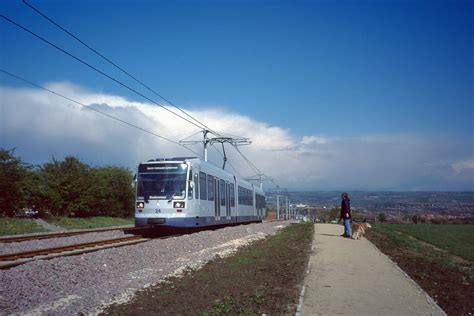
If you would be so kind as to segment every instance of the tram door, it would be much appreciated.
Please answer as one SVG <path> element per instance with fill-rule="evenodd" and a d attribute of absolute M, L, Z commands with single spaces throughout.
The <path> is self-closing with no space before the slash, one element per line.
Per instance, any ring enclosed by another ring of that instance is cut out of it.
<path fill-rule="evenodd" d="M 222 180 L 221 178 L 219 185 L 219 189 L 220 197 L 219 195 L 220 201 L 220 214 L 221 216 L 225 216 L 226 212 L 226 185 L 225 180 Z"/>
<path fill-rule="evenodd" d="M 215 189 L 214 208 L 215 206 L 215 217 L 219 217 L 220 215 L 220 204 L 219 183 L 219 179 L 215 179 L 214 181 L 215 181 L 214 185 Z"/>
<path fill-rule="evenodd" d="M 231 216 L 231 211 L 230 194 L 230 184 L 228 183 L 226 183 L 226 216 L 229 217 Z"/>

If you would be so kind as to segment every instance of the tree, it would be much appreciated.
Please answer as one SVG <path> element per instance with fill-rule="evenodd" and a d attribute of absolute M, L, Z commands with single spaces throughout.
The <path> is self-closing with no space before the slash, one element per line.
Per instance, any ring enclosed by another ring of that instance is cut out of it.
<path fill-rule="evenodd" d="M 329 215 L 329 221 L 335 220 L 339 220 L 341 212 L 341 208 L 339 207 L 334 207 L 334 208 L 330 210 Z"/>
<path fill-rule="evenodd" d="M 377 217 L 378 221 L 380 222 L 384 222 L 386 221 L 386 217 L 385 213 L 379 213 Z"/>
<path fill-rule="evenodd" d="M 134 211 L 134 192 L 131 186 L 133 177 L 130 171 L 124 168 L 108 166 L 110 167 L 95 168 L 92 172 L 92 177 L 94 182 L 92 195 L 95 202 L 92 208 L 95 215 L 120 216 L 132 216 Z"/>
<path fill-rule="evenodd" d="M 132 216 L 134 211 L 134 192 L 131 186 L 133 178 L 131 172 L 125 168 L 115 167 L 110 166 L 106 167 L 93 168 L 81 162 L 76 157 L 68 156 L 62 161 L 53 160 L 52 162 L 44 164 L 41 169 L 40 182 L 42 187 L 40 195 L 42 208 L 46 209 L 56 216 L 88 217 L 93 216 Z"/>
<path fill-rule="evenodd" d="M 45 163 L 41 166 L 31 166 L 24 163 L 18 158 L 14 157 L 14 150 L 8 150 L 0 149 L 0 215 L 14 216 L 16 211 L 26 207 L 33 207 L 39 212 L 39 216 L 43 217 L 48 213 L 57 216 L 68 216 L 85 217 L 102 215 L 113 216 L 133 216 L 134 208 L 134 192 L 131 185 L 133 179 L 132 174 L 128 169 L 119 167 L 106 167 L 92 168 L 75 157 L 69 155 L 62 161 L 54 159 L 50 162 Z"/>
<path fill-rule="evenodd" d="M 423 215 L 415 214 L 414 216 L 413 214 L 412 221 L 416 224 L 421 223 L 425 223 L 426 221 L 426 217 Z"/>
<path fill-rule="evenodd" d="M 23 183 L 24 191 L 24 197 L 27 206 L 34 209 L 38 212 L 37 216 L 41 217 L 45 217 L 45 210 L 42 206 L 44 203 L 45 197 L 43 191 L 43 187 L 44 187 L 41 175 L 40 168 L 37 166 L 28 166 L 28 171 L 25 178 Z"/>
<path fill-rule="evenodd" d="M 91 168 L 87 165 L 79 161 L 79 159 L 72 156 L 68 156 L 62 161 L 58 161 L 53 158 L 53 162 L 45 163 L 41 168 L 41 179 L 43 184 L 42 193 L 44 197 L 42 207 L 46 209 L 56 216 L 87 216 L 89 212 L 89 206 L 94 202 L 91 198 L 90 191 L 93 185 L 93 180 L 91 177 Z"/>
<path fill-rule="evenodd" d="M 8 216 L 14 216 L 16 211 L 26 206 L 25 195 L 24 181 L 27 174 L 27 165 L 22 162 L 21 159 L 14 156 L 14 149 L 6 150 L 0 147 L 0 214 Z"/>

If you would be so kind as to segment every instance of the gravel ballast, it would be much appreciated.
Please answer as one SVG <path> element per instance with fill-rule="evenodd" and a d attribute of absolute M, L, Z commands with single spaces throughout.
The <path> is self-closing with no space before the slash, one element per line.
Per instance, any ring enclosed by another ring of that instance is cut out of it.
<path fill-rule="evenodd" d="M 270 234 L 274 234 L 280 227 L 288 225 L 289 221 L 283 222 L 270 222 L 223 228 L 215 231 L 206 231 L 165 239 L 156 239 L 140 244 L 103 250 L 78 256 L 66 257 L 35 261 L 7 270 L 0 270 L 0 315 L 7 315 L 15 313 L 38 314 L 76 314 L 81 312 L 87 314 L 100 312 L 103 308 L 113 303 L 129 300 L 135 292 L 160 281 L 171 275 L 177 275 L 187 269 L 197 269 L 218 255 L 224 255 L 232 253 L 239 247 Z"/>

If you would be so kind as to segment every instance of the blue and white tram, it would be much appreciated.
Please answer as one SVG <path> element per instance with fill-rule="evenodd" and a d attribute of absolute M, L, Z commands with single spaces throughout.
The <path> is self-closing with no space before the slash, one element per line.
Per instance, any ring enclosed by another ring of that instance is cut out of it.
<path fill-rule="evenodd" d="M 260 222 L 264 219 L 265 200 L 264 193 L 262 189 L 232 174 L 198 158 L 193 157 L 187 158 L 183 157 L 151 160 L 140 164 L 138 168 L 136 182 L 135 227 L 143 227 L 194 228 L 218 225 L 227 225 L 250 222 Z"/>

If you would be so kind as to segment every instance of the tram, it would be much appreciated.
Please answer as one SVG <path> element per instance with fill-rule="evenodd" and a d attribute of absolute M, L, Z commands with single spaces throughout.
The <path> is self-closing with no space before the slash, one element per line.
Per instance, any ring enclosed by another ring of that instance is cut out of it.
<path fill-rule="evenodd" d="M 262 221 L 264 217 L 265 203 L 265 196 L 262 188 L 240 178 L 233 174 L 197 157 L 177 157 L 150 160 L 139 164 L 136 177 L 135 226 L 157 229 L 161 227 L 176 228 L 198 228 L 210 226 L 219 226 Z"/>

